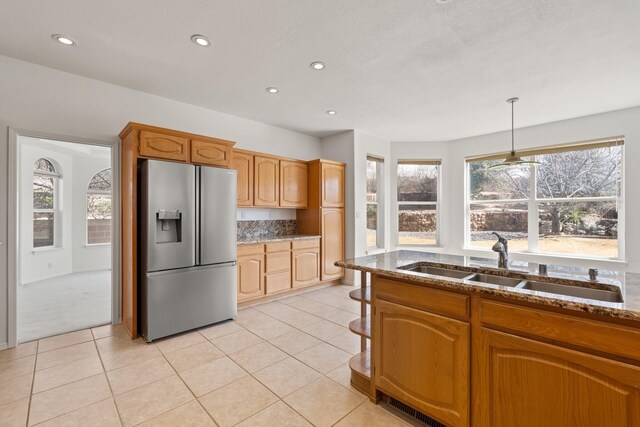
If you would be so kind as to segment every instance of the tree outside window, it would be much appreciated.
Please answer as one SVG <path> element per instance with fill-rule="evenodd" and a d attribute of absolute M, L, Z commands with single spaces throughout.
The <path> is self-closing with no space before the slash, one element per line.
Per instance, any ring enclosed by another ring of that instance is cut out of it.
<path fill-rule="evenodd" d="M 574 147 L 560 147 L 532 153 L 530 157 L 541 163 L 535 167 L 513 168 L 501 170 L 490 170 L 486 168 L 500 160 L 476 160 L 468 163 L 468 247 L 489 249 L 495 239 L 490 233 L 496 231 L 510 240 L 510 249 L 530 252 L 616 258 L 620 256 L 619 235 L 622 223 L 619 219 L 620 207 L 623 200 L 622 192 L 623 150 L 622 141 L 617 141 Z"/>
<path fill-rule="evenodd" d="M 111 169 L 106 169 L 95 174 L 89 183 L 87 190 L 87 244 L 109 244 L 111 240 L 112 192 L 112 178 Z"/>
<path fill-rule="evenodd" d="M 41 158 L 36 161 L 34 165 L 33 184 L 33 248 L 53 247 L 56 243 L 56 226 L 58 202 L 57 199 L 57 185 L 60 174 L 51 161 Z"/>

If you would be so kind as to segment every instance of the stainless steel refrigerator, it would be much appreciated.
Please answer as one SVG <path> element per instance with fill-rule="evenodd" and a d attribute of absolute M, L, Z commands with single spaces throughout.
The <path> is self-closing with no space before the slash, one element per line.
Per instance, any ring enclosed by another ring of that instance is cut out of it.
<path fill-rule="evenodd" d="M 140 284 L 140 319 L 142 335 L 148 341 L 237 317 L 236 273 L 236 197 L 237 187 L 236 172 L 232 170 L 159 161 L 147 160 L 140 168 Z"/>

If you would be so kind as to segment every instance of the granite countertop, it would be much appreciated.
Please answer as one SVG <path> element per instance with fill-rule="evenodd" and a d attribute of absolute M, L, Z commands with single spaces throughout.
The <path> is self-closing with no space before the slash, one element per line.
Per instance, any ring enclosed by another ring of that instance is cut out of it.
<path fill-rule="evenodd" d="M 261 243 L 278 241 L 297 240 L 312 239 L 322 237 L 319 235 L 311 235 L 294 234 L 290 235 L 266 235 L 246 237 L 237 239 L 237 245 L 257 244 Z"/>
<path fill-rule="evenodd" d="M 379 274 L 389 277 L 410 280 L 419 283 L 433 284 L 447 288 L 493 295 L 555 307 L 632 320 L 640 321 L 640 274 L 611 270 L 599 270 L 597 282 L 589 282 L 588 269 L 561 265 L 548 265 L 548 274 L 542 277 L 537 274 L 539 264 L 520 261 L 510 261 L 508 270 L 497 268 L 497 260 L 493 259 L 424 252 L 403 250 L 339 261 L 334 264 L 343 268 Z M 432 275 L 404 270 L 398 268 L 415 263 L 421 263 L 438 267 L 463 270 L 472 269 L 477 272 L 504 276 L 511 275 L 524 279 L 580 285 L 584 287 L 619 288 L 624 302 L 605 302 L 596 300 L 541 292 L 524 289 Z"/>

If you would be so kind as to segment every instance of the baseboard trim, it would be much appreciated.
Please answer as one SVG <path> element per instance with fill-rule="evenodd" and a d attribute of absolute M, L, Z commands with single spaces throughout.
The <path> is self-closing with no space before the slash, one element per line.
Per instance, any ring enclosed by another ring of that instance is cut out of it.
<path fill-rule="evenodd" d="M 262 304 L 266 302 L 272 301 L 306 293 L 320 289 L 341 284 L 341 279 L 334 279 L 336 280 L 322 282 L 301 288 L 288 290 L 283 292 L 265 296 L 250 300 L 239 302 L 237 306 L 240 309 Z"/>

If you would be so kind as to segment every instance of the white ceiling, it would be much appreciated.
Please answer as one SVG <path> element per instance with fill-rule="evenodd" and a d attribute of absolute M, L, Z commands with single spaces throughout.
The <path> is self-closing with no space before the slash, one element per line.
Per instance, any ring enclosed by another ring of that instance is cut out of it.
<path fill-rule="evenodd" d="M 0 54 L 318 136 L 354 128 L 392 140 L 446 140 L 507 129 L 510 125 L 509 105 L 504 101 L 513 95 L 521 98 L 516 107 L 516 126 L 525 126 L 640 105 L 640 0 L 457 0 L 441 5 L 432 0 L 179 0 L 0 0 Z M 59 33 L 75 38 L 80 45 L 71 49 L 51 41 L 50 34 Z M 193 33 L 205 34 L 214 42 L 211 48 L 199 48 L 189 40 Z M 325 61 L 328 68 L 315 72 L 308 67 L 313 60 Z M 264 91 L 267 86 L 277 86 L 281 93 L 271 96 Z M 339 112 L 335 117 L 326 115 L 328 108 Z"/>

